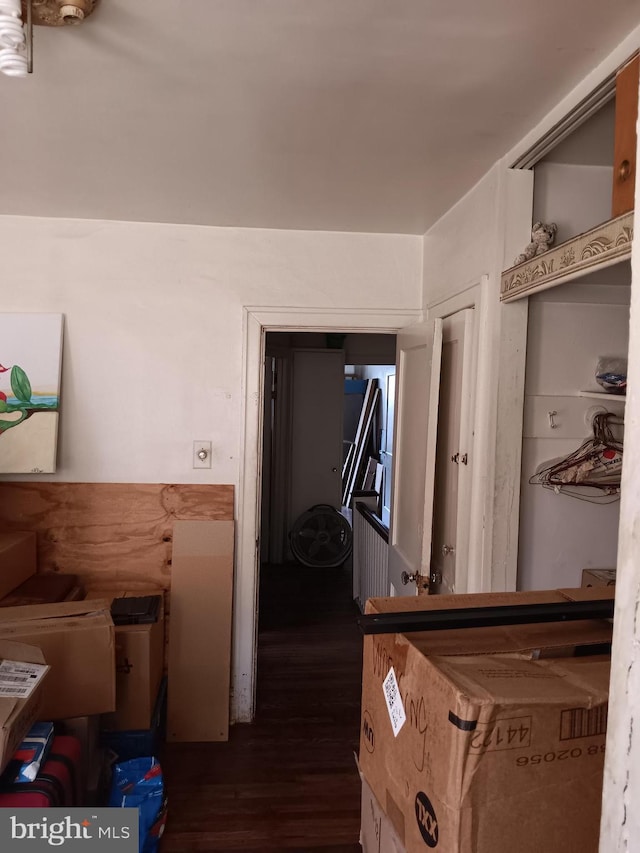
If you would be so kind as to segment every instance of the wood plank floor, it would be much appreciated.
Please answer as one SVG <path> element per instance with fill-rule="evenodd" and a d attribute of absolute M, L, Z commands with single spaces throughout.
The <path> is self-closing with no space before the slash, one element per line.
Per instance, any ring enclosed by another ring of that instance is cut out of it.
<path fill-rule="evenodd" d="M 343 569 L 315 569 L 298 566 L 263 567 L 261 581 L 258 668 L 257 711 L 255 724 L 232 726 L 228 743 L 199 745 L 166 745 L 161 756 L 169 799 L 169 815 L 161 853 L 186 853 L 198 851 L 261 853 L 280 851 L 303 853 L 359 853 L 360 784 L 354 760 L 359 730 L 362 638 L 356 625 L 357 609 L 351 598 L 351 575 Z"/>

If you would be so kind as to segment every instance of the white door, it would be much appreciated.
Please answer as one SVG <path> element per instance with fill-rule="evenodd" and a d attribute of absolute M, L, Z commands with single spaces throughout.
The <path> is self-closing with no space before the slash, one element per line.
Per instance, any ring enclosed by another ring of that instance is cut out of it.
<path fill-rule="evenodd" d="M 442 320 L 442 348 L 434 481 L 433 519 L 429 593 L 455 592 L 459 571 L 466 572 L 466 561 L 468 557 L 468 522 L 470 487 L 471 435 L 470 423 L 472 383 L 470 381 L 471 353 L 474 313 L 473 309 L 466 309 Z"/>
<path fill-rule="evenodd" d="M 412 595 L 429 592 L 453 592 L 456 588 L 456 574 L 466 570 L 471 482 L 472 400 L 474 367 L 472 347 L 474 310 L 469 308 L 447 317 L 409 327 L 398 335 L 397 356 L 396 448 L 394 461 L 393 500 L 390 530 L 389 565 L 390 594 L 395 595 Z"/>
<path fill-rule="evenodd" d="M 433 469 L 435 450 L 441 335 L 441 320 L 414 324 L 397 335 L 396 363 L 395 448 L 393 460 L 392 505 L 389 540 L 389 578 L 391 595 L 415 595 L 417 590 L 416 582 L 422 584 L 428 582 L 432 509 L 432 489 L 424 489 L 428 471 Z M 407 575 L 416 579 L 407 582 Z"/>
<path fill-rule="evenodd" d="M 316 504 L 329 504 L 339 511 L 341 507 L 341 475 L 343 444 L 344 354 L 342 350 L 307 350 L 294 350 L 292 385 L 291 480 L 289 511 L 289 530 L 300 515 Z"/>

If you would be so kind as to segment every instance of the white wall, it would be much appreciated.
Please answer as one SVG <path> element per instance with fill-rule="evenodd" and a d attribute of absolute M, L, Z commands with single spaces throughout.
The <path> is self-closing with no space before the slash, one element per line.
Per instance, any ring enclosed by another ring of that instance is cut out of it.
<path fill-rule="evenodd" d="M 619 504 L 597 505 L 553 492 L 528 481 L 540 465 L 573 452 L 592 434 L 585 415 L 597 405 L 623 416 L 625 405 L 613 396 L 600 400 L 578 397 L 579 390 L 599 389 L 595 379 L 596 362 L 599 355 L 627 356 L 630 312 L 627 304 L 613 304 L 546 301 L 546 291 L 530 301 L 528 338 L 521 490 L 518 583 L 518 589 L 541 589 L 580 586 L 582 568 L 615 567 L 618 538 Z M 615 298 L 621 290 L 628 297 L 628 288 L 611 287 Z M 557 413 L 550 422 L 549 411 Z"/>
<path fill-rule="evenodd" d="M 57 474 L 43 479 L 70 481 L 239 483 L 242 387 L 243 305 L 363 308 L 386 308 L 392 290 L 396 308 L 421 307 L 421 238 L 408 236 L 296 232 L 4 217 L 0 219 L 0 254 L 2 258 L 2 310 L 6 312 L 59 312 L 65 315 L 59 463 Z M 210 439 L 213 443 L 212 469 L 191 468 L 193 439 Z"/>

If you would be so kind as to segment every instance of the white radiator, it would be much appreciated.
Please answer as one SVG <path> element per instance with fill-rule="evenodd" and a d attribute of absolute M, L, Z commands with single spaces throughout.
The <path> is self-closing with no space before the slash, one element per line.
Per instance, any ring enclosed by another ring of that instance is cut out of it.
<path fill-rule="evenodd" d="M 388 563 L 388 533 L 378 518 L 365 505 L 356 505 L 353 512 L 353 594 L 362 611 L 368 598 L 389 595 Z"/>

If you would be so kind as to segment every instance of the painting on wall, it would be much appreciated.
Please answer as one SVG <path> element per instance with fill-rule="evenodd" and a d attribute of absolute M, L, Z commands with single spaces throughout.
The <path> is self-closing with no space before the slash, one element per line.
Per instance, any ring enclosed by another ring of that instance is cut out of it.
<path fill-rule="evenodd" d="M 54 473 L 56 469 L 56 457 L 59 411 L 61 372 L 63 316 L 59 314 L 0 314 L 0 473 Z"/>

